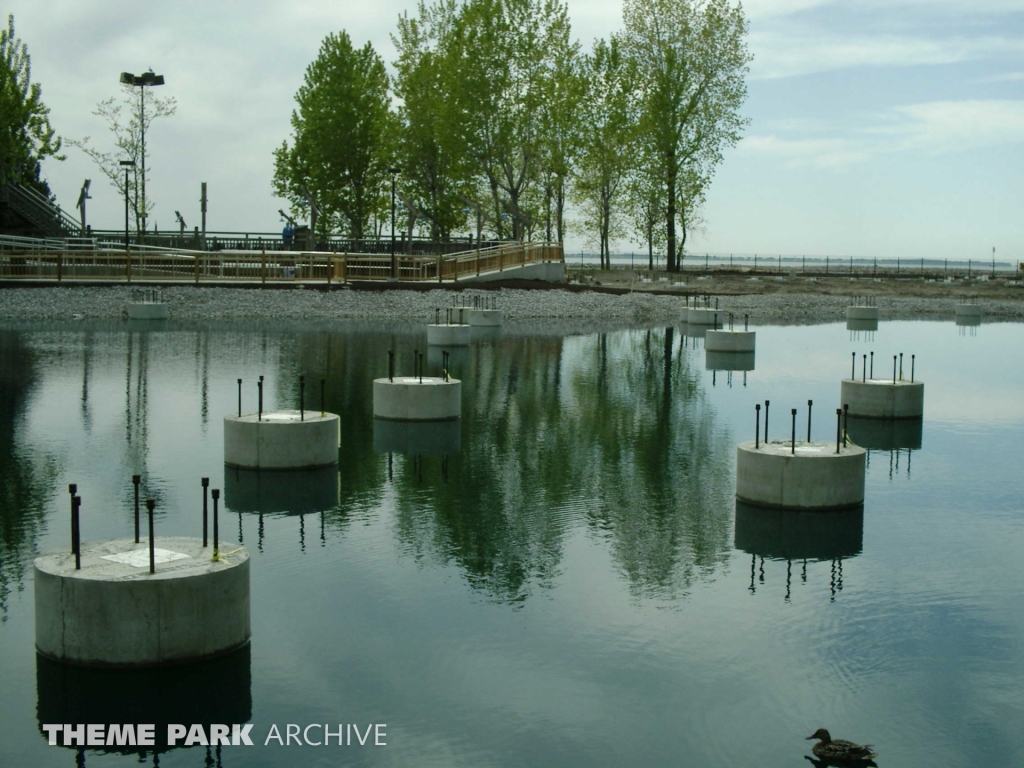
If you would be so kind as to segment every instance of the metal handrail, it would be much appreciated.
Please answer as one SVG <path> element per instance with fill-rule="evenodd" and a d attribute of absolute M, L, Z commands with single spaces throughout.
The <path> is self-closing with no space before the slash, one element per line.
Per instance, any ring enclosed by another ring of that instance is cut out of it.
<path fill-rule="evenodd" d="M 388 280 L 392 274 L 390 254 L 325 253 L 318 251 L 285 252 L 268 250 L 215 252 L 149 247 L 106 247 L 101 243 L 92 250 L 40 247 L 18 250 L 0 250 L 0 278 L 52 280 L 153 280 L 250 282 L 311 281 Z M 540 262 L 563 261 L 561 245 L 547 243 L 507 243 L 499 246 L 471 250 L 444 256 L 396 255 L 399 281 L 451 282 L 477 275 Z"/>
<path fill-rule="evenodd" d="M 4 202 L 36 226 L 54 233 L 60 232 L 78 234 L 81 230 L 80 224 L 66 214 L 46 197 L 33 189 L 14 182 L 0 185 L 0 202 Z"/>

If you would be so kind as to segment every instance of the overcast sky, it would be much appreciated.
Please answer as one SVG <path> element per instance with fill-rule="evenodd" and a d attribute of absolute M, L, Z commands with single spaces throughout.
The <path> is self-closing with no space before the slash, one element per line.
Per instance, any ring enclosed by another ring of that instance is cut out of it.
<path fill-rule="evenodd" d="M 707 197 L 705 235 L 691 240 L 689 251 L 989 259 L 1024 260 L 1024 4 L 1019 0 L 752 0 L 744 5 L 751 23 L 750 47 L 754 55 L 744 112 L 752 121 L 741 144 L 727 154 Z M 5 5 L 32 57 L 32 81 L 40 83 L 57 133 L 107 147 L 110 138 L 101 120 L 90 114 L 100 100 L 119 95 L 119 72 L 153 69 L 167 78 L 160 94 L 177 98 L 179 112 L 151 129 L 148 194 L 158 204 L 149 224 L 176 230 L 174 210 L 180 210 L 190 228 L 199 223 L 199 182 L 209 182 L 208 230 L 279 231 L 282 202 L 271 194 L 272 150 L 288 137 L 294 95 L 325 34 L 345 29 L 357 45 L 369 40 L 389 64 L 395 56 L 389 36 L 401 11 L 416 7 L 413 1 L 327 2 L 321 0 L 148 3 L 124 0 L 9 0 Z M 43 172 L 65 210 L 72 210 L 85 177 L 93 180 L 87 220 L 97 228 L 123 226 L 123 203 L 82 152 L 68 147 L 66 162 L 46 161 Z M 568 0 L 574 33 L 585 46 L 622 26 L 619 0 Z M 574 233 L 566 247 L 573 252 L 587 245 L 586 235 Z M 621 240 L 619 251 L 638 247 Z"/>

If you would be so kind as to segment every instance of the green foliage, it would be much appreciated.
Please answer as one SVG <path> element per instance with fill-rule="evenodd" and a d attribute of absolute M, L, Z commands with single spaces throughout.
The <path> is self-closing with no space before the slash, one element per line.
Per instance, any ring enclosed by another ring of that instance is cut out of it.
<path fill-rule="evenodd" d="M 459 116 L 459 105 L 451 97 L 456 75 L 448 44 L 456 9 L 453 0 L 446 0 L 430 8 L 421 2 L 415 19 L 406 14 L 400 16 L 397 36 L 392 37 L 400 56 L 396 62 L 395 93 L 401 101 L 399 112 L 402 128 L 398 155 L 402 170 L 401 181 L 407 210 L 417 212 L 427 223 L 431 240 L 448 241 L 453 232 L 466 225 L 466 199 L 472 192 L 469 158 Z"/>
<path fill-rule="evenodd" d="M 595 235 L 603 269 L 610 266 L 610 239 L 624 234 L 621 209 L 617 207 L 624 190 L 629 171 L 635 161 L 636 117 L 636 102 L 633 91 L 635 67 L 624 55 L 620 39 L 613 36 L 609 43 L 598 39 L 592 53 L 583 59 L 583 80 L 585 84 L 579 117 L 579 133 L 580 153 L 575 197 L 582 209 L 586 229 Z"/>
<path fill-rule="evenodd" d="M 444 94 L 456 116 L 447 126 L 463 144 L 466 160 L 463 199 L 499 239 L 522 239 L 536 227 L 540 205 L 539 183 L 544 166 L 545 150 L 551 150 L 552 142 L 545 143 L 543 109 L 558 89 L 557 73 L 565 71 L 564 60 L 573 51 L 565 6 L 555 0 L 470 0 L 460 7 L 448 2 L 434 7 L 444 20 L 436 25 L 443 33 L 436 36 L 444 63 Z"/>
<path fill-rule="evenodd" d="M 370 43 L 357 51 L 345 31 L 325 37 L 316 60 L 306 69 L 304 82 L 296 94 L 297 110 L 292 113 L 293 144 L 284 143 L 274 153 L 275 167 L 273 186 L 275 193 L 289 200 L 293 213 L 299 216 L 308 203 L 307 190 L 319 210 L 318 233 L 338 231 L 357 239 L 367 237 L 390 209 L 390 179 L 388 173 L 397 126 L 389 107 L 389 79 L 383 62 Z"/>
<path fill-rule="evenodd" d="M 398 52 L 393 85 L 369 44 L 357 52 L 344 32 L 327 37 L 296 98 L 299 105 L 292 118 L 294 140 L 275 151 L 274 189 L 298 211 L 312 198 L 322 214 L 319 232 L 342 230 L 360 238 L 389 215 L 388 166 L 397 166 L 403 228 L 442 242 L 467 229 L 505 239 L 563 240 L 567 227 L 565 207 L 570 196 L 579 206 L 585 229 L 599 245 L 604 264 L 609 260 L 612 240 L 627 233 L 627 221 L 650 249 L 667 248 L 669 269 L 674 269 L 684 253 L 687 236 L 700 222 L 699 212 L 715 168 L 747 122 L 737 113 L 745 95 L 747 25 L 741 8 L 725 0 L 624 0 L 625 32 L 583 56 L 571 36 L 565 0 L 423 0 L 414 12 L 402 14 L 392 39 Z"/>
<path fill-rule="evenodd" d="M 0 29 L 0 182 L 9 181 L 30 185 L 47 195 L 50 191 L 40 177 L 42 160 L 48 157 L 63 160 L 60 151 L 62 143 L 49 122 L 49 110 L 42 102 L 40 84 L 31 82 L 31 66 L 27 46 L 15 34 L 13 15 L 9 15 L 7 29 Z"/>
<path fill-rule="evenodd" d="M 738 114 L 746 94 L 745 77 L 751 57 L 746 46 L 747 23 L 741 6 L 733 7 L 728 0 L 624 0 L 625 39 L 638 70 L 641 102 L 640 129 L 650 145 L 649 155 L 656 176 L 665 190 L 665 232 L 667 267 L 671 272 L 678 268 L 676 219 L 700 207 L 698 202 L 689 199 L 704 190 L 726 147 L 736 144 L 747 121 Z"/>

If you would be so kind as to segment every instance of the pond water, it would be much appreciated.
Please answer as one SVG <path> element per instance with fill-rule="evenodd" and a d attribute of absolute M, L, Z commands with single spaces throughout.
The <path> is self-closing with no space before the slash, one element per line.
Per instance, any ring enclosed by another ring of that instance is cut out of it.
<path fill-rule="evenodd" d="M 278 766 L 393 765 L 440 766 L 805 765 L 814 730 L 876 745 L 879 766 L 1024 766 L 1024 578 L 1024 452 L 1024 325 L 990 323 L 968 332 L 950 322 L 884 322 L 876 333 L 848 332 L 843 324 L 758 328 L 756 366 L 749 372 L 708 371 L 701 338 L 682 326 L 582 332 L 554 323 L 515 326 L 452 355 L 451 371 L 463 381 L 463 419 L 426 435 L 373 423 L 370 380 L 387 374 L 387 349 L 396 349 L 399 373 L 410 373 L 416 347 L 436 373 L 441 354 L 427 349 L 421 328 L 406 323 L 64 324 L 0 326 L 0 766 Z M 84 540 L 131 535 L 133 472 L 157 503 L 157 534 L 200 535 L 202 475 L 225 491 L 222 536 L 242 540 L 252 555 L 252 646 L 204 665 L 141 674 L 80 670 L 37 659 L 34 647 L 32 557 L 69 544 L 67 483 L 79 484 Z M 871 350 L 883 376 L 895 353 L 915 354 L 915 376 L 927 383 L 923 426 L 889 430 L 851 424 L 851 435 L 870 448 L 864 510 L 811 518 L 736 507 L 735 445 L 754 436 L 754 403 L 771 400 L 770 437 L 789 437 L 794 406 L 799 436 L 806 433 L 807 399 L 814 400 L 813 437 L 833 440 L 840 379 Z M 298 408 L 298 375 L 306 375 L 306 407 L 325 408 L 343 416 L 339 467 L 289 475 L 242 473 L 223 467 L 222 417 L 237 409 L 237 378 L 243 378 L 244 410 L 255 410 L 257 376 L 265 375 L 267 408 Z M 160 754 L 47 745 L 43 723 L 253 723 L 254 747 L 182 747 Z M 386 724 L 386 746 L 264 746 L 271 725 Z"/>

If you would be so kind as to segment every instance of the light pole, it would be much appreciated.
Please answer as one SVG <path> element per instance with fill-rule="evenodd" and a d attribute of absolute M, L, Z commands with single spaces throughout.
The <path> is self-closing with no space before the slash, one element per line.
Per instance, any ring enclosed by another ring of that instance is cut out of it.
<path fill-rule="evenodd" d="M 146 207 L 145 184 L 146 179 L 145 168 L 145 131 L 146 127 L 145 118 L 145 104 L 144 95 L 146 86 L 154 87 L 164 85 L 164 79 L 163 75 L 156 75 L 151 69 L 139 76 L 126 72 L 120 74 L 120 83 L 140 88 L 140 124 L 141 146 L 141 201 L 142 235 L 144 236 L 146 229 Z"/>
<path fill-rule="evenodd" d="M 136 163 L 132 160 L 123 160 L 119 162 L 125 171 L 125 183 L 124 187 L 125 191 L 125 248 L 127 252 L 129 248 L 129 196 L 128 192 L 129 182 L 129 168 L 134 168 Z"/>
<path fill-rule="evenodd" d="M 395 242 L 396 232 L 395 221 L 396 205 L 395 201 L 396 191 L 396 176 L 401 170 L 396 167 L 392 167 L 387 170 L 391 175 L 391 244 L 390 248 L 391 264 L 391 270 L 390 281 L 397 281 L 398 275 L 395 248 Z"/>

